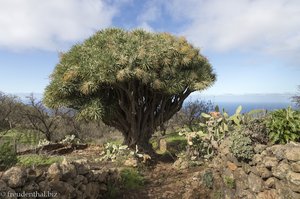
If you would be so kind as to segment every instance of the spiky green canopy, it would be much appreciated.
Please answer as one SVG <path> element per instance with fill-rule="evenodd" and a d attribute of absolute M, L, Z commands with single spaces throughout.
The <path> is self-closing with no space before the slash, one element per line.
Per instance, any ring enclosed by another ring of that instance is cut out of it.
<path fill-rule="evenodd" d="M 205 89 L 215 81 L 215 75 L 207 59 L 199 53 L 199 49 L 195 48 L 182 37 L 173 36 L 167 33 L 150 33 L 143 30 L 126 31 L 121 29 L 112 28 L 114 29 L 106 29 L 98 32 L 83 43 L 73 46 L 68 52 L 61 55 L 60 61 L 57 65 L 51 77 L 51 83 L 46 89 L 44 99 L 44 103 L 50 107 L 70 107 L 79 110 L 79 116 L 96 119 L 113 114 L 118 105 L 118 101 L 121 100 L 115 91 L 119 88 L 130 90 L 128 82 L 133 81 L 138 81 L 141 89 L 149 89 L 153 92 L 169 95 L 180 93 L 187 89 L 193 91 Z"/>

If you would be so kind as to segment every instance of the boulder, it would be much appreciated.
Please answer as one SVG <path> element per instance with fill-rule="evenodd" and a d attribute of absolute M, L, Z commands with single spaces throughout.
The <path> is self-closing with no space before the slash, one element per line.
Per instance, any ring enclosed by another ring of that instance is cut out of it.
<path fill-rule="evenodd" d="M 237 165 L 229 161 L 227 161 L 227 166 L 230 170 L 234 171 L 238 168 Z"/>
<path fill-rule="evenodd" d="M 125 166 L 132 167 L 137 167 L 138 165 L 138 161 L 134 158 L 128 158 L 124 163 Z"/>
<path fill-rule="evenodd" d="M 60 165 L 60 167 L 62 174 L 62 179 L 65 180 L 70 179 L 71 177 L 71 179 L 76 177 L 77 173 L 75 165 L 72 164 L 66 161 L 68 160 L 64 159 Z"/>
<path fill-rule="evenodd" d="M 291 170 L 297 173 L 300 173 L 300 161 L 296 162 L 293 162 L 291 165 Z"/>
<path fill-rule="evenodd" d="M 264 164 L 266 168 L 270 168 L 274 167 L 278 165 L 278 161 L 277 158 L 273 157 L 265 157 L 263 160 L 263 164 Z"/>
<path fill-rule="evenodd" d="M 39 186 L 36 182 L 32 181 L 30 182 L 24 186 L 22 190 L 29 193 L 30 192 L 34 192 L 39 190 Z"/>
<path fill-rule="evenodd" d="M 286 176 L 288 171 L 290 170 L 290 168 L 289 164 L 284 162 L 280 162 L 278 166 L 277 167 L 273 167 L 272 170 L 272 172 L 273 176 L 274 176 L 282 180 L 285 179 Z"/>
<path fill-rule="evenodd" d="M 3 180 L 7 182 L 8 186 L 11 188 L 16 188 L 24 186 L 26 181 L 26 170 L 22 168 L 18 167 L 13 167 L 6 171 L 5 171 L 2 177 Z"/>
<path fill-rule="evenodd" d="M 276 178 L 272 177 L 270 178 L 268 178 L 265 182 L 265 186 L 269 188 L 275 188 Z"/>
<path fill-rule="evenodd" d="M 266 190 L 262 192 L 258 193 L 257 197 L 255 198 L 258 199 L 278 199 L 279 197 L 279 195 L 278 195 L 276 190 L 274 189 L 270 189 L 272 190 Z"/>
<path fill-rule="evenodd" d="M 48 169 L 47 174 L 48 174 L 47 176 L 49 180 L 53 180 L 57 181 L 61 179 L 62 177 L 62 171 L 60 165 L 57 163 L 53 163 L 53 165 L 52 163 Z"/>
<path fill-rule="evenodd" d="M 264 151 L 267 147 L 267 145 L 259 144 L 257 144 L 254 148 L 254 152 L 257 154 L 259 154 Z"/>
<path fill-rule="evenodd" d="M 300 173 L 296 173 L 292 171 L 290 171 L 288 172 L 286 177 L 288 181 L 298 186 L 299 186 L 299 191 L 300 189 Z"/>
<path fill-rule="evenodd" d="M 263 183 L 262 179 L 258 176 L 252 173 L 250 173 L 250 175 L 248 177 L 248 183 L 250 190 L 256 193 L 257 193 L 261 192 L 263 187 Z"/>
<path fill-rule="evenodd" d="M 264 179 L 266 179 L 272 176 L 272 172 L 265 167 L 261 166 L 260 166 L 258 167 L 257 168 L 258 174 Z"/>
<path fill-rule="evenodd" d="M 300 146 L 296 145 L 298 146 L 288 147 L 287 148 L 285 152 L 285 157 L 290 161 L 300 161 Z"/>
<path fill-rule="evenodd" d="M 12 199 L 10 198 L 15 199 L 17 199 L 17 197 L 14 197 L 13 195 L 11 196 L 6 195 L 9 193 L 15 194 L 16 193 L 12 188 L 8 187 L 6 183 L 2 180 L 0 180 L 0 198 L 7 198 Z"/>
<path fill-rule="evenodd" d="M 88 195 L 88 198 L 97 198 L 98 194 L 99 196 L 100 191 L 99 187 L 100 189 L 100 187 L 98 183 L 92 182 L 90 184 L 89 182 L 86 186 L 85 193 L 87 197 Z M 106 188 L 105 190 L 107 190 Z M 102 188 L 103 190 L 103 187 Z"/>
<path fill-rule="evenodd" d="M 65 182 L 61 181 L 51 181 L 49 184 L 52 191 L 53 192 L 58 192 L 61 198 L 74 198 L 76 195 L 75 188 L 69 184 Z"/>
<path fill-rule="evenodd" d="M 77 160 L 72 163 L 73 165 L 74 163 L 77 173 L 77 174 L 82 175 L 83 175 L 87 174 L 90 170 L 90 165 L 88 163 L 87 159 L 79 159 L 81 160 Z"/>

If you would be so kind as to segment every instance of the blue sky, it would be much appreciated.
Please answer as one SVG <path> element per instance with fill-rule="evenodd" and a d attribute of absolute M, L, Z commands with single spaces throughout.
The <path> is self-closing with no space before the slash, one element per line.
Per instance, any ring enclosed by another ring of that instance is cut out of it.
<path fill-rule="evenodd" d="M 210 60 L 218 77 L 217 81 L 214 86 L 202 92 L 207 95 L 265 93 L 297 93 L 297 87 L 300 83 L 300 63 L 299 59 L 300 47 L 300 1 L 296 0 L 196 0 L 144 0 L 84 0 L 42 0 L 0 0 L 0 91 L 11 93 L 41 93 L 49 82 L 48 78 L 58 61 L 58 52 L 66 51 L 73 45 L 82 41 L 100 29 L 110 27 L 119 27 L 127 29 L 142 28 L 151 31 L 170 32 L 176 35 L 183 35 L 195 46 L 200 48 L 202 53 Z"/>

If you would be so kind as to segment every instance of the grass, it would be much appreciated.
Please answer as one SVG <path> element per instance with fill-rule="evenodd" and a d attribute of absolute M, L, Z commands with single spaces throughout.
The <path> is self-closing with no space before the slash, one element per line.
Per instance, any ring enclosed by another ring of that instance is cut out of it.
<path fill-rule="evenodd" d="M 136 169 L 130 168 L 126 168 L 121 171 L 121 175 L 122 183 L 124 187 L 124 188 L 129 189 L 136 189 L 141 188 L 144 184 L 144 179 L 141 175 Z"/>
<path fill-rule="evenodd" d="M 185 150 L 187 143 L 186 139 L 184 136 L 180 136 L 177 132 L 173 132 L 171 133 L 165 135 L 167 136 L 164 136 L 164 140 L 165 139 L 167 143 L 167 147 L 168 153 L 175 154 L 181 151 Z M 156 139 L 149 140 L 152 145 L 154 149 L 158 149 L 156 152 L 159 154 L 163 154 L 165 152 L 160 151 L 159 152 L 159 147 Z"/>
<path fill-rule="evenodd" d="M 64 159 L 63 158 L 62 156 L 49 156 L 43 155 L 29 154 L 31 155 L 26 155 L 18 156 L 18 161 L 17 165 L 22 166 L 28 167 L 31 166 L 47 166 L 52 164 L 56 162 L 60 162 Z"/>

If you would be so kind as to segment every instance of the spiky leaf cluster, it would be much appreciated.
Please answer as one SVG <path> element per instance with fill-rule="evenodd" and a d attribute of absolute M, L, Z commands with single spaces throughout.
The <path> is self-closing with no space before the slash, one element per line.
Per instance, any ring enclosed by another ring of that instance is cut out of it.
<path fill-rule="evenodd" d="M 51 83 L 46 89 L 44 100 L 45 104 L 50 107 L 59 107 L 63 106 L 73 108 L 79 110 L 79 116 L 95 119 L 112 114 L 118 105 L 117 101 L 120 100 L 116 94 L 115 90 L 127 85 L 131 81 L 139 81 L 139 87 L 144 86 L 142 89 L 146 88 L 163 94 L 170 95 L 182 92 L 188 88 L 190 91 L 201 90 L 211 85 L 215 80 L 215 75 L 207 59 L 199 53 L 199 49 L 195 48 L 182 37 L 176 37 L 166 33 L 151 33 L 141 30 L 126 31 L 121 29 L 114 28 L 102 30 L 98 32 L 81 44 L 75 45 L 66 53 L 62 54 L 60 60 L 51 76 Z M 131 90 L 127 86 L 126 90 Z"/>

